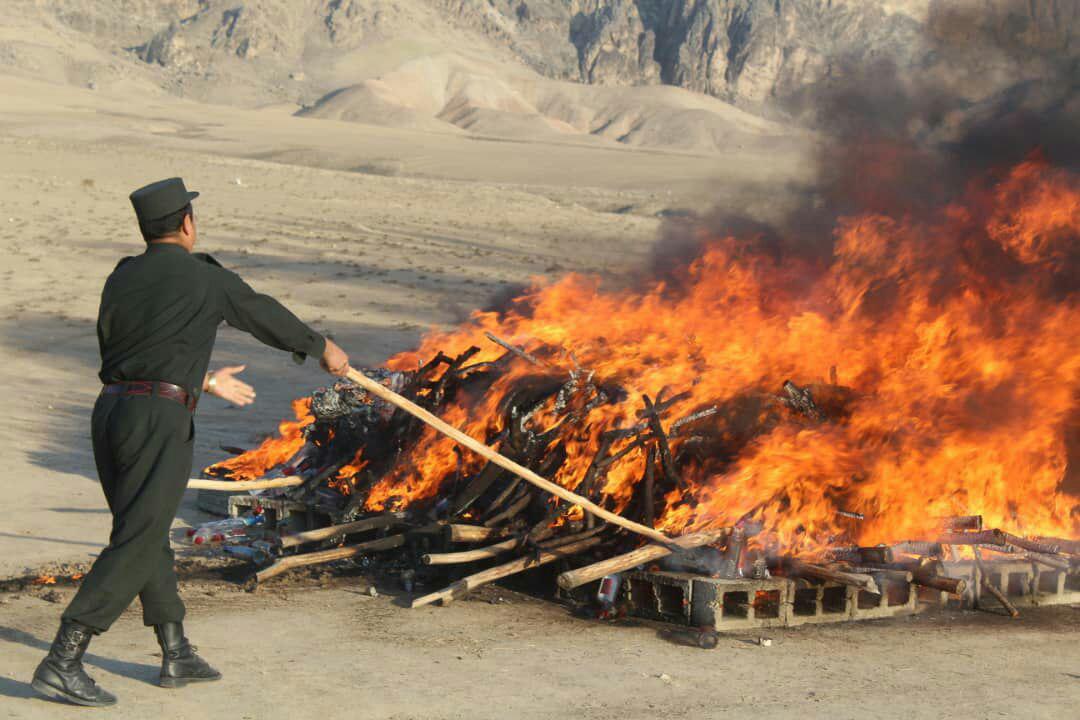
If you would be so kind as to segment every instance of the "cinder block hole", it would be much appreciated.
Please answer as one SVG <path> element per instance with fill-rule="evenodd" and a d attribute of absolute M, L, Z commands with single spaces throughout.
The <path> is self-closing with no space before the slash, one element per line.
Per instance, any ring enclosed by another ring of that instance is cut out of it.
<path fill-rule="evenodd" d="M 664 584 L 658 584 L 656 587 L 656 593 L 658 604 L 658 610 L 661 614 L 671 616 L 682 617 L 686 615 L 686 608 L 688 600 L 682 587 Z"/>
<path fill-rule="evenodd" d="M 845 612 L 846 608 L 846 600 L 847 588 L 843 586 L 824 587 L 822 595 L 822 612 L 828 614 L 836 614 Z"/>
<path fill-rule="evenodd" d="M 732 592 L 725 592 L 722 599 L 723 613 L 724 617 L 744 618 L 749 616 L 750 603 L 749 598 L 749 593 L 745 591 L 734 591 Z"/>
<path fill-rule="evenodd" d="M 758 590 L 755 594 L 754 607 L 756 618 L 779 618 L 780 614 L 780 590 Z"/>
<path fill-rule="evenodd" d="M 874 594 L 864 590 L 860 590 L 857 595 L 857 607 L 860 609 L 872 609 L 877 608 L 881 605 L 882 596 L 878 594 Z"/>
<path fill-rule="evenodd" d="M 903 582 L 886 582 L 884 588 L 886 600 L 886 605 L 889 607 L 901 606 L 908 603 L 912 589 L 910 584 Z"/>
<path fill-rule="evenodd" d="M 1038 592 L 1045 593 L 1053 594 L 1057 593 L 1060 573 L 1051 571 L 1041 571 L 1038 577 Z"/>
<path fill-rule="evenodd" d="M 1067 575 L 1065 581 L 1065 591 L 1080 591 L 1080 574 L 1073 574 L 1071 575 Z"/>
<path fill-rule="evenodd" d="M 988 579 L 989 583 L 1000 590 L 1002 587 L 1002 577 L 1001 573 L 988 573 Z"/>
<path fill-rule="evenodd" d="M 1008 583 L 1006 591 L 1007 595 L 1012 596 L 1021 596 L 1030 594 L 1030 582 L 1031 574 L 1024 572 L 1008 573 Z"/>
<path fill-rule="evenodd" d="M 646 581 L 639 579 L 631 579 L 629 587 L 630 598 L 631 602 L 634 607 L 642 610 L 657 611 L 657 600 L 653 585 Z"/>
<path fill-rule="evenodd" d="M 793 613 L 797 616 L 812 616 L 816 614 L 817 610 L 817 588 L 795 589 L 793 605 Z"/>

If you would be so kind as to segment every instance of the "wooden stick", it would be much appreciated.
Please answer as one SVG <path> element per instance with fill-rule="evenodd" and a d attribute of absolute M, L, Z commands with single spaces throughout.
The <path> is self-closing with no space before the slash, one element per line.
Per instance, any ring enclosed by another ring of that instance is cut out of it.
<path fill-rule="evenodd" d="M 485 521 L 484 525 L 488 527 L 494 527 L 498 525 L 503 521 L 514 517 L 528 506 L 532 499 L 531 491 L 527 491 L 517 500 L 500 512 Z"/>
<path fill-rule="evenodd" d="M 1037 536 L 1035 540 L 1041 542 L 1058 545 L 1060 552 L 1071 554 L 1080 554 L 1080 540 L 1072 540 L 1043 536 Z"/>
<path fill-rule="evenodd" d="M 189 480 L 187 489 L 233 492 L 239 493 L 251 490 L 290 487 L 302 485 L 305 480 L 297 475 L 292 477 L 247 481 L 214 480 L 194 478 Z"/>
<path fill-rule="evenodd" d="M 480 455 L 491 462 L 521 477 L 532 484 L 611 523 L 660 543 L 669 544 L 673 541 L 664 534 L 606 510 L 585 498 L 541 477 L 531 470 L 507 458 L 445 422 L 433 414 L 351 367 L 346 376 L 377 397 L 415 416 L 433 428 Z"/>
<path fill-rule="evenodd" d="M 517 347 L 490 332 L 485 332 L 485 337 L 494 343 L 502 347 L 512 353 L 531 363 L 540 367 L 545 367 L 548 365 L 523 349 Z"/>
<path fill-rule="evenodd" d="M 944 545 L 997 545 L 1002 546 L 1008 544 L 1004 533 L 996 529 L 990 529 L 977 532 L 963 532 L 945 533 L 937 541 Z"/>
<path fill-rule="evenodd" d="M 650 544 L 627 553 L 606 559 L 602 561 L 560 574 L 557 581 L 560 588 L 567 590 L 575 588 L 608 575 L 625 571 L 642 564 L 671 555 L 674 550 L 668 545 Z M 730 530 L 726 528 L 718 531 L 685 535 L 675 539 L 672 544 L 681 550 L 689 549 L 722 542 L 728 535 Z"/>
<path fill-rule="evenodd" d="M 405 542 L 405 537 L 402 533 L 362 543 L 322 551 L 290 556 L 281 558 L 271 565 L 255 574 L 254 579 L 256 583 L 260 583 L 293 568 L 326 563 L 346 559 L 367 553 L 391 549 L 403 546 Z"/>
<path fill-rule="evenodd" d="M 311 542 L 315 542 L 328 539 L 338 535 L 343 535 L 392 526 L 401 522 L 403 514 L 393 513 L 363 519 L 352 522 L 283 536 L 279 541 L 282 548 L 286 548 Z"/>
<path fill-rule="evenodd" d="M 1011 618 L 1017 618 L 1020 614 L 1016 608 L 1006 597 L 1000 590 L 989 582 L 989 577 L 983 565 L 979 549 L 977 547 L 973 549 L 974 560 L 979 574 L 981 587 L 991 594 L 1004 608 Z"/>
<path fill-rule="evenodd" d="M 506 530 L 501 528 L 491 528 L 487 527 L 462 524 L 451 524 L 446 526 L 447 538 L 450 542 L 459 542 L 463 543 L 474 542 L 478 542 L 502 536 L 506 534 Z"/>
<path fill-rule="evenodd" d="M 481 548 L 465 551 L 446 553 L 431 553 L 420 556 L 421 565 L 444 565 L 464 563 L 495 557 L 521 546 L 521 539 L 516 537 Z"/>
<path fill-rule="evenodd" d="M 968 586 L 965 579 L 951 577 L 943 575 L 944 567 L 940 560 L 925 558 L 901 560 L 879 565 L 870 565 L 870 570 L 877 567 L 893 569 L 893 571 L 906 572 L 911 576 L 910 582 L 919 585 L 958 595 L 963 594 Z"/>
<path fill-rule="evenodd" d="M 592 547 L 603 540 L 599 537 L 591 537 L 534 555 L 525 556 L 465 577 L 440 591 L 417 598 L 412 601 L 411 607 L 415 608 L 441 601 L 445 603 L 461 597 L 480 586 L 511 575 L 546 564 Z"/>
<path fill-rule="evenodd" d="M 821 581 L 832 582 L 859 588 L 873 594 L 881 594 L 880 590 L 872 576 L 835 570 L 822 566 L 804 562 L 795 558 L 788 558 L 784 565 L 791 576 L 808 578 Z"/>
<path fill-rule="evenodd" d="M 1006 543 L 1013 546 L 1030 552 L 1047 554 L 1051 555 L 1058 554 L 1060 550 L 1060 544 L 1056 543 L 1029 539 L 1008 533 L 1003 533 Z"/>

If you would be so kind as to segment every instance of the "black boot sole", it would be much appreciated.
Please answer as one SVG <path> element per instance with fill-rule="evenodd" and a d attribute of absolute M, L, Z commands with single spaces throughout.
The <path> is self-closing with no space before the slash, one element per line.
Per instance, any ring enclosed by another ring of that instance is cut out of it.
<path fill-rule="evenodd" d="M 55 687 L 35 677 L 31 684 L 32 688 L 42 695 L 51 699 L 62 701 L 81 706 L 90 707 L 106 707 L 114 705 L 118 702 L 114 699 L 109 701 L 95 701 L 87 700 L 71 694 L 60 688 Z"/>
<path fill-rule="evenodd" d="M 218 676 L 201 678 L 178 678 L 163 676 L 159 677 L 159 685 L 164 688 L 173 689 L 184 687 L 190 683 L 197 683 L 217 681 L 222 678 L 221 674 L 216 675 Z"/>

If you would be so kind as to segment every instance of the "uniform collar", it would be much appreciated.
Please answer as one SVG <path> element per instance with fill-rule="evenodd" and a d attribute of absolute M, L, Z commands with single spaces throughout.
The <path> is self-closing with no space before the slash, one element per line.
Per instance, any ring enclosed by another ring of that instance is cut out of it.
<path fill-rule="evenodd" d="M 185 247 L 175 243 L 152 243 L 147 245 L 146 252 L 148 254 L 175 252 L 186 254 L 189 254 Z"/>

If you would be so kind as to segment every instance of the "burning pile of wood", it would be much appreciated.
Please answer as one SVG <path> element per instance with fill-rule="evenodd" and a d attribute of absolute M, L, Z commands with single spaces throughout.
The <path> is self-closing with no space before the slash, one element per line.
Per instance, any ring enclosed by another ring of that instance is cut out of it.
<path fill-rule="evenodd" d="M 949 563 L 963 557 L 980 564 L 984 553 L 1018 558 L 1072 573 L 1080 566 L 1080 543 L 1044 538 L 1027 538 L 983 528 L 980 516 L 941 518 L 936 538 L 860 548 L 856 532 L 835 534 L 817 553 L 787 553 L 753 511 L 726 525 L 699 528 L 674 538 L 633 528 L 653 529 L 672 502 L 694 503 L 683 469 L 706 457 L 733 457 L 753 438 L 782 423 L 839 423 L 856 393 L 837 384 L 834 370 L 829 382 L 803 387 L 788 380 L 776 393 L 748 393 L 726 402 L 699 406 L 675 418 L 672 413 L 690 394 L 662 391 L 655 399 L 643 394 L 633 423 L 596 432 L 586 421 L 605 406 L 625 403 L 631 394 L 617 384 L 597 377 L 567 354 L 569 371 L 489 333 L 503 355 L 478 363 L 476 346 L 452 358 L 441 353 L 413 371 L 370 370 L 367 375 L 435 415 L 451 416 L 455 399 L 498 394 L 498 416 L 484 442 L 510 460 L 573 491 L 582 502 L 556 497 L 493 461 L 480 462 L 456 446 L 454 468 L 421 488 L 409 479 L 435 471 L 410 466 L 431 430 L 412 415 L 345 381 L 314 393 L 287 456 L 272 464 L 260 455 L 262 474 L 278 476 L 260 496 L 295 501 L 330 518 L 330 526 L 282 535 L 253 578 L 253 585 L 294 568 L 377 556 L 382 569 L 397 574 L 407 588 L 442 588 L 413 597 L 413 607 L 460 598 L 480 586 L 545 565 L 556 565 L 558 590 L 565 593 L 639 567 L 667 567 L 715 578 L 758 579 L 779 576 L 843 585 L 877 595 L 885 582 L 903 582 L 959 596 L 972 592 L 964 578 L 949 576 Z M 628 485 L 630 493 L 616 498 L 608 482 L 609 471 L 632 452 L 645 456 L 644 471 Z M 210 475 L 242 478 L 254 451 L 207 469 Z M 586 448 L 591 455 L 580 478 L 563 472 Z M 1012 615 L 1018 611 L 994 586 L 983 587 Z M 863 519 L 860 513 L 840 510 L 841 520 L 855 526 Z M 588 508 L 601 508 L 610 522 Z M 543 357 L 559 354 L 549 347 Z"/>

